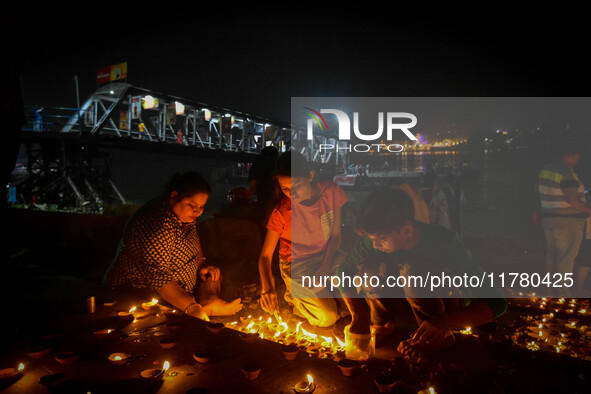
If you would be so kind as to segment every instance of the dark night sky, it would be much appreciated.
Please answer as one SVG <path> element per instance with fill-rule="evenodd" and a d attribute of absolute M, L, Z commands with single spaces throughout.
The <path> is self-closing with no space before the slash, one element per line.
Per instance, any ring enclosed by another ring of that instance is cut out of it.
<path fill-rule="evenodd" d="M 289 122 L 290 97 L 295 96 L 480 96 L 589 96 L 589 62 L 581 51 L 587 40 L 586 25 L 572 16 L 564 23 L 561 15 L 553 14 L 553 21 L 531 15 L 511 16 L 503 11 L 467 16 L 421 17 L 416 13 L 391 14 L 380 9 L 348 10 L 343 20 L 334 11 L 299 6 L 302 12 L 273 11 L 262 13 L 234 8 L 228 5 L 189 7 L 164 12 L 142 10 L 135 13 L 89 11 L 73 17 L 57 16 L 60 12 L 12 17 L 18 35 L 25 40 L 25 73 L 21 82 L 26 104 L 75 106 L 74 75 L 78 75 L 82 101 L 96 88 L 95 70 L 127 60 L 129 83 L 156 91 Z"/>

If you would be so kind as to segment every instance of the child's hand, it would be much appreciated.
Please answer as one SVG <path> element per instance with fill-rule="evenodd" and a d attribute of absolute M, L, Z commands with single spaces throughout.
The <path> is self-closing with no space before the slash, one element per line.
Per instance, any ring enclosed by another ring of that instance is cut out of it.
<path fill-rule="evenodd" d="M 272 290 L 274 291 L 262 292 L 260 300 L 260 304 L 263 310 L 267 312 L 272 314 L 279 311 L 277 296 L 276 291 Z"/>

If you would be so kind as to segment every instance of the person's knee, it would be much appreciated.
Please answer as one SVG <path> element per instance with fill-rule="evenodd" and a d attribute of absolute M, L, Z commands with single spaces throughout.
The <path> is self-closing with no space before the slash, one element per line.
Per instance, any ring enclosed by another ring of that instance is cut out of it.
<path fill-rule="evenodd" d="M 329 327 L 335 324 L 340 316 L 338 314 L 336 310 L 325 310 L 316 317 L 311 320 L 307 320 L 313 325 L 319 327 Z"/>
<path fill-rule="evenodd" d="M 298 302 L 294 298 L 295 306 L 307 320 L 312 326 L 321 327 L 328 327 L 334 325 L 337 321 L 339 317 L 337 308 L 336 303 L 333 305 L 312 306 L 308 305 Z"/>

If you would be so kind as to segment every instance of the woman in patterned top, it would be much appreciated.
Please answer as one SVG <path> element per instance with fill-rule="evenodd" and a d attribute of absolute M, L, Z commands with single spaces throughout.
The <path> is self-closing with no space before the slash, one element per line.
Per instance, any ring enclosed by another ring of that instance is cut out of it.
<path fill-rule="evenodd" d="M 211 193 L 211 188 L 202 176 L 194 172 L 178 175 L 168 184 L 164 194 L 146 203 L 135 212 L 127 223 L 114 260 L 105 276 L 105 284 L 113 288 L 155 291 L 167 302 L 189 315 L 206 320 L 211 316 L 232 315 L 242 308 L 241 299 L 230 302 L 223 301 L 219 296 L 221 288 L 221 276 L 219 268 L 205 263 L 196 229 L 196 220 L 203 212 L 204 206 Z M 194 293 L 198 294 L 199 304 L 194 297 Z"/>

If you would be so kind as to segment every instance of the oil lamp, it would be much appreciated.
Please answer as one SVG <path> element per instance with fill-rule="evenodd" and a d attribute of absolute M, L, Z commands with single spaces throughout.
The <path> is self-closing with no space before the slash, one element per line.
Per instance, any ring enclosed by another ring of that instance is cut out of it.
<path fill-rule="evenodd" d="M 134 306 L 128 312 L 122 311 L 118 312 L 118 316 L 121 317 L 126 317 L 133 316 L 133 314 L 137 308 L 138 307 Z"/>
<path fill-rule="evenodd" d="M 147 311 L 152 309 L 156 307 L 158 303 L 158 300 L 154 298 L 149 302 L 145 302 L 141 304 L 142 308 Z"/>
<path fill-rule="evenodd" d="M 113 353 L 108 356 L 109 361 L 113 364 L 116 365 L 122 365 L 126 364 L 128 360 L 130 355 L 126 353 Z"/>
<path fill-rule="evenodd" d="M 293 389 L 297 393 L 311 393 L 315 390 L 316 386 L 313 377 L 309 374 L 307 374 L 307 380 L 301 381 L 296 384 Z"/>
<path fill-rule="evenodd" d="M 170 365 L 168 361 L 165 361 L 162 369 L 148 369 L 141 371 L 140 375 L 144 378 L 147 379 L 153 379 L 158 378 L 164 375 L 167 370 L 169 369 Z"/>

